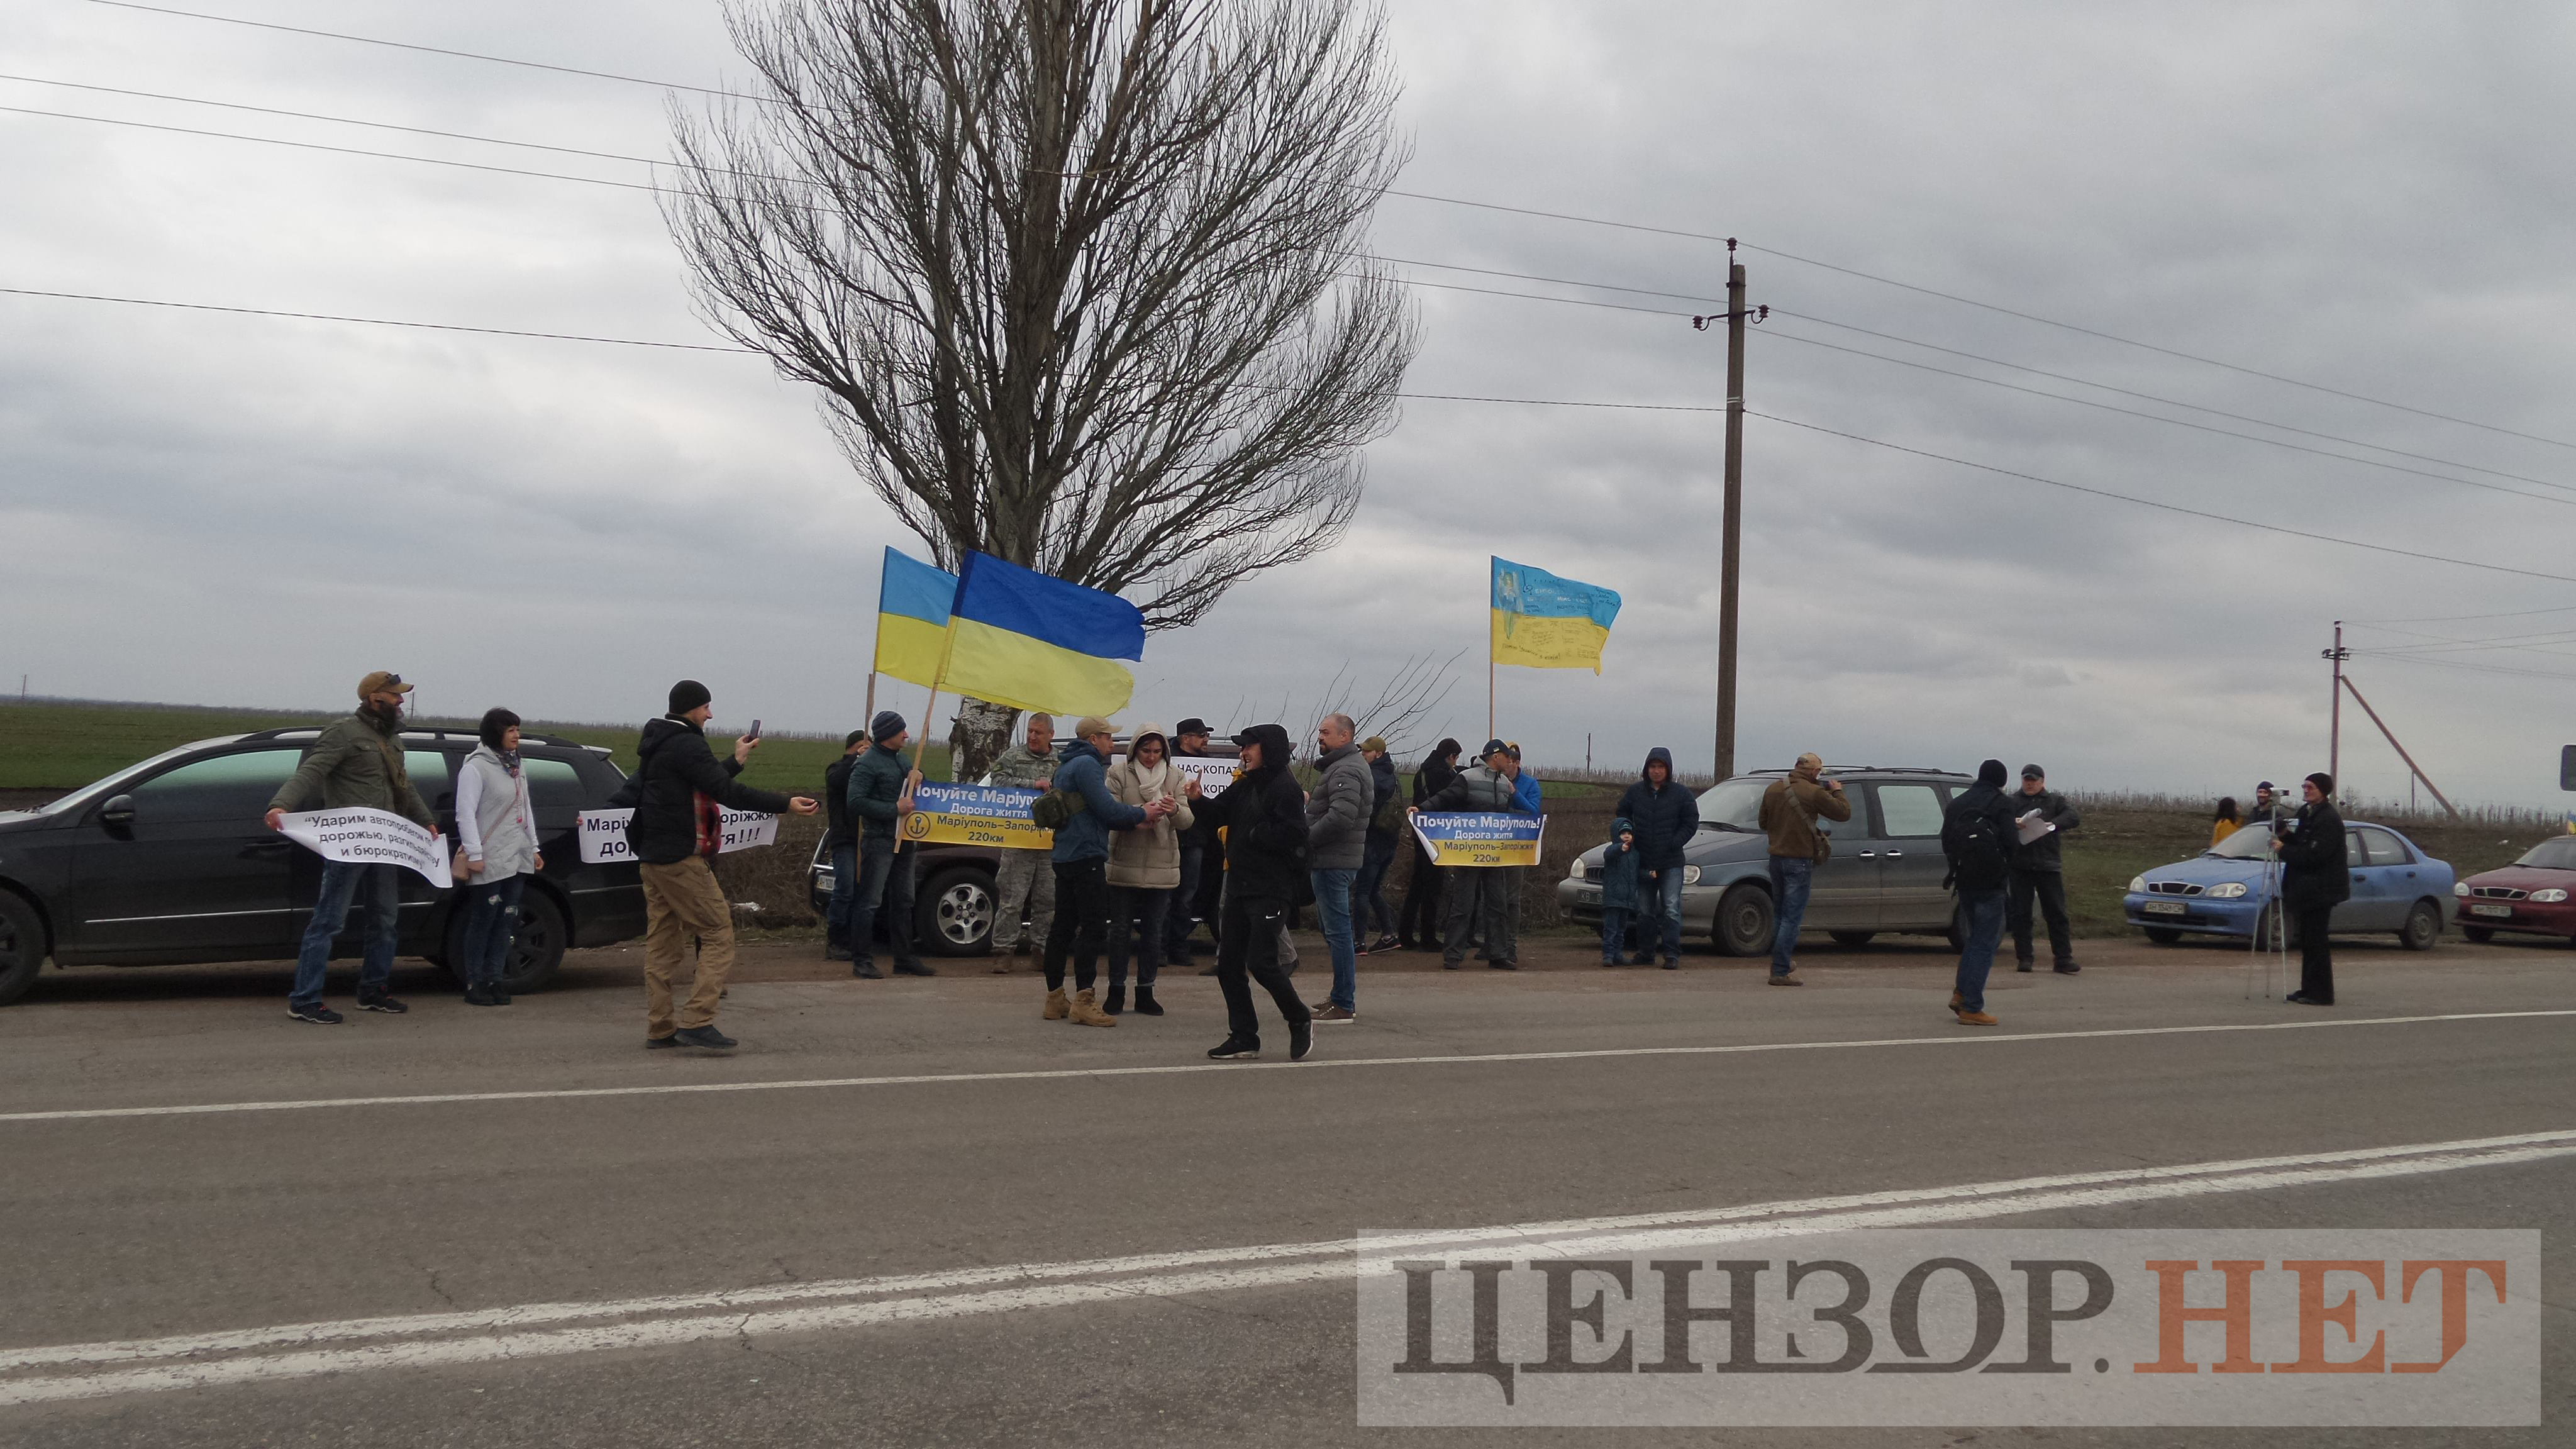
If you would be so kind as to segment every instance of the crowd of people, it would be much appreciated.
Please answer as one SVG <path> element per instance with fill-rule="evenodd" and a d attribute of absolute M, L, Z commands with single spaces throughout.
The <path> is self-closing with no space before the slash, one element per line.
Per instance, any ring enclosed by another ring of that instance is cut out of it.
<path fill-rule="evenodd" d="M 1358 1019 L 1357 958 L 1376 951 L 1439 950 L 1445 969 L 1461 969 L 1472 948 L 1493 969 L 1516 970 L 1522 867 L 1440 868 L 1418 858 L 1400 911 L 1383 894 L 1411 815 L 1426 811 L 1541 814 L 1541 785 L 1514 743 L 1494 738 L 1462 769 L 1460 743 L 1445 739 L 1417 766 L 1408 803 L 1386 743 L 1335 712 L 1316 726 L 1311 789 L 1291 771 L 1295 747 L 1285 727 L 1266 723 L 1233 735 L 1235 777 L 1214 796 L 1178 760 L 1210 757 L 1205 720 L 1137 727 L 1122 753 L 1110 720 L 1086 716 L 1059 748 L 1052 717 L 1039 712 L 991 766 L 983 783 L 1036 788 L 1049 846 L 1002 851 L 991 945 L 1000 973 L 1034 944 L 1046 985 L 1042 1018 L 1107 1028 L 1128 1012 L 1163 1015 L 1154 991 L 1161 968 L 1194 966 L 1197 928 L 1211 927 L 1229 1028 L 1210 1058 L 1257 1058 L 1262 1026 L 1251 988 L 1261 986 L 1286 1024 L 1292 1061 L 1311 1054 L 1314 1026 Z M 647 1048 L 734 1048 L 714 1020 L 736 954 L 732 911 L 712 872 L 724 810 L 827 815 L 834 875 L 824 951 L 871 980 L 881 913 L 896 974 L 933 976 L 911 940 L 916 853 L 904 835 L 923 775 L 905 763 L 909 723 L 890 709 L 848 736 L 818 799 L 759 790 L 737 779 L 759 742 L 755 730 L 719 759 L 704 735 L 713 700 L 704 684 L 683 679 L 638 739 L 636 768 L 610 804 L 634 810 L 626 835 L 644 890 Z M 2035 937 L 2044 926 L 2055 973 L 2077 975 L 2063 879 L 2062 839 L 2082 818 L 2033 763 L 2009 791 L 2005 764 L 1992 758 L 1947 806 L 1940 835 L 1963 937 L 1950 1008 L 1963 1025 L 1994 1026 L 1984 987 L 2008 928 L 2020 972 L 2036 970 Z M 508 1005 L 503 979 L 526 879 L 543 868 L 514 713 L 492 709 L 458 777 L 453 874 L 466 912 L 460 970 L 472 1005 Z M 1602 965 L 1680 963 L 1688 847 L 1700 829 L 1697 795 L 1676 780 L 1669 750 L 1656 747 L 1619 800 L 1600 868 Z M 389 810 L 439 835 L 438 820 L 408 781 L 398 738 L 406 681 L 381 671 L 360 681 L 360 709 L 327 727 L 268 808 L 268 825 L 309 804 Z M 2295 818 L 2264 781 L 2249 813 L 2220 801 L 2212 844 L 2250 823 L 2272 822 L 2283 906 L 2302 940 L 2301 1005 L 2334 1003 L 2327 920 L 2349 890 L 2331 777 L 2309 775 Z M 1852 819 L 1852 800 L 1811 752 L 1765 790 L 1760 805 L 1774 918 L 1769 984 L 1799 986 L 1795 955 L 1815 874 L 1832 853 L 1831 823 Z M 289 1009 L 298 1021 L 339 1023 L 322 998 L 332 943 L 354 907 L 368 916 L 356 1003 L 362 1011 L 405 1012 L 388 988 L 398 915 L 398 866 L 325 860 L 315 912 L 302 938 Z M 1293 989 L 1291 923 L 1311 905 L 1331 963 L 1326 997 L 1310 1004 Z M 690 996 L 674 1004 L 674 981 L 694 949 Z"/>

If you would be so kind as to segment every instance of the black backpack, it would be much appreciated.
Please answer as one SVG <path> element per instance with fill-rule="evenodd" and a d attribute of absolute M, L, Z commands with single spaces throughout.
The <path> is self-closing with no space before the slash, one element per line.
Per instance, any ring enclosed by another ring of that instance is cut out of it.
<path fill-rule="evenodd" d="M 1992 889 L 2004 885 L 2009 875 L 2010 853 L 2000 824 L 1989 810 L 1970 806 L 1963 800 L 1952 803 L 1939 838 L 1950 868 L 1943 886 L 1957 885 L 1969 889 Z"/>

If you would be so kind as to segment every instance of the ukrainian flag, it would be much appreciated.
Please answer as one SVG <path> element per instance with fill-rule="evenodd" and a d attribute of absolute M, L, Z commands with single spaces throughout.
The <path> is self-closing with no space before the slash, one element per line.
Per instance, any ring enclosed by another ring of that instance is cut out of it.
<path fill-rule="evenodd" d="M 1615 591 L 1554 576 L 1544 571 L 1493 557 L 1491 563 L 1490 634 L 1492 662 L 1541 668 L 1590 668 L 1600 673 L 1602 653 L 1622 599 Z"/>
<path fill-rule="evenodd" d="M 958 577 L 888 548 L 884 550 L 874 671 L 925 687 L 936 685 Z"/>
<path fill-rule="evenodd" d="M 1140 660 L 1146 634 L 1141 610 L 1119 596 L 1050 578 L 983 553 L 967 553 L 954 594 L 941 687 L 997 704 L 1064 715 L 1113 715 L 1129 704 L 1133 675 L 1116 660 Z"/>

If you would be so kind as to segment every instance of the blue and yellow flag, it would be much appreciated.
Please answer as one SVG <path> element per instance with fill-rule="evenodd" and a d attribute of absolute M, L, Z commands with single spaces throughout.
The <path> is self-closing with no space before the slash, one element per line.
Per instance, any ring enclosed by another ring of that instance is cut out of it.
<path fill-rule="evenodd" d="M 1133 675 L 1116 660 L 1140 660 L 1146 634 L 1141 610 L 1119 596 L 1050 578 L 983 553 L 967 553 L 953 598 L 941 687 L 1010 707 L 1061 714 L 1111 716 L 1129 704 Z"/>
<path fill-rule="evenodd" d="M 1544 668 L 1590 668 L 1600 673 L 1602 653 L 1622 599 L 1616 592 L 1494 557 L 1491 561 L 1491 658 L 1495 663 Z"/>
<path fill-rule="evenodd" d="M 888 548 L 884 551 L 874 671 L 924 687 L 936 685 L 958 577 Z"/>

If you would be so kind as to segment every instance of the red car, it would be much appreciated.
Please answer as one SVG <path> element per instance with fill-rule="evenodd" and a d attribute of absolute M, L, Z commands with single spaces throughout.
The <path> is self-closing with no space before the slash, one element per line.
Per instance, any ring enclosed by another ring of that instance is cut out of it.
<path fill-rule="evenodd" d="M 2466 938 L 2473 942 L 2488 941 L 2499 930 L 2576 939 L 2576 834 L 2556 836 L 2533 847 L 2510 866 L 2469 877 L 2454 885 L 2458 921 Z"/>

